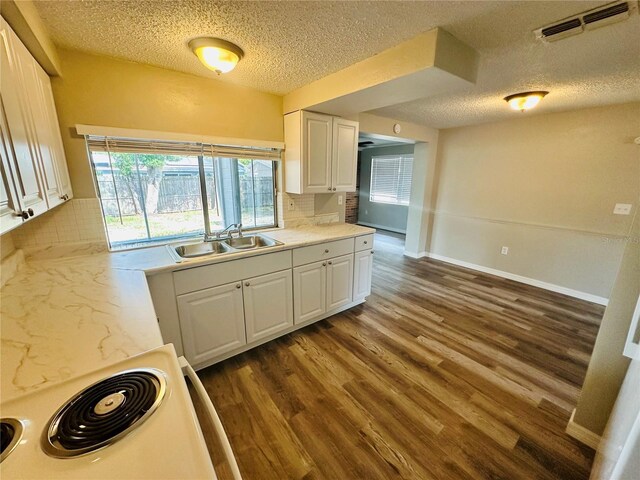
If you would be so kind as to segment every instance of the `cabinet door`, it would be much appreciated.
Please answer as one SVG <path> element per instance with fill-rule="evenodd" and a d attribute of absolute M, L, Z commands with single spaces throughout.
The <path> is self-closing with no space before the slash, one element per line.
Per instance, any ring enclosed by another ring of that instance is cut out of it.
<path fill-rule="evenodd" d="M 220 286 L 178 296 L 178 307 L 184 352 L 188 361 L 193 364 L 198 364 L 242 346 L 246 344 L 243 304 L 242 285 L 240 281 Z"/>
<path fill-rule="evenodd" d="M 333 125 L 332 176 L 332 190 L 343 192 L 355 192 L 356 188 L 357 164 L 357 149 L 359 130 L 359 123 L 339 118 L 333 118 Z"/>
<path fill-rule="evenodd" d="M 326 193 L 331 191 L 331 166 L 332 144 L 332 117 L 330 116 L 307 112 L 303 112 L 302 117 L 302 150 L 303 172 L 303 193 Z"/>
<path fill-rule="evenodd" d="M 0 234 L 8 231 L 22 224 L 23 220 L 19 214 L 21 210 L 15 188 L 11 165 L 15 164 L 13 157 L 13 153 L 4 114 L 4 110 L 2 107 L 2 100 L 0 97 L 0 157 L 1 161 L 0 168 L 1 173 L 0 194 Z"/>
<path fill-rule="evenodd" d="M 297 267 L 293 269 L 294 295 L 294 323 L 299 324 L 320 316 L 326 312 L 326 295 L 327 261 Z"/>
<path fill-rule="evenodd" d="M 333 258 L 327 261 L 327 311 L 341 307 L 351 302 L 353 297 L 353 254 Z"/>
<path fill-rule="evenodd" d="M 354 301 L 363 299 L 371 293 L 372 268 L 373 262 L 373 250 L 366 250 L 355 253 L 354 258 L 354 268 L 353 297 Z"/>
<path fill-rule="evenodd" d="M 291 270 L 286 270 L 245 280 L 243 288 L 245 317 L 247 341 L 249 343 L 276 333 L 293 325 L 293 301 L 292 274 Z"/>
<path fill-rule="evenodd" d="M 61 135 L 55 103 L 51 86 L 51 82 L 45 71 L 41 70 L 42 85 L 43 87 L 47 114 L 48 124 L 51 131 L 51 150 L 54 156 L 54 165 L 56 168 L 56 172 L 58 179 L 58 185 L 61 195 L 65 195 L 67 200 L 73 197 L 73 195 L 69 173 Z"/>
<path fill-rule="evenodd" d="M 45 87 L 50 81 L 47 75 L 31 56 L 22 43 L 15 42 L 15 50 L 20 59 L 25 87 L 29 93 L 28 98 L 32 122 L 32 137 L 34 141 L 36 153 L 39 159 L 41 178 L 45 196 L 47 200 L 48 208 L 52 208 L 64 202 L 60 189 L 53 145 L 53 139 L 45 94 Z"/>
<path fill-rule="evenodd" d="M 46 211 L 47 206 L 39 175 L 39 168 L 35 142 L 33 138 L 32 125 L 21 67 L 20 60 L 14 51 L 14 44 L 19 41 L 3 19 L 0 22 L 0 50 L 1 64 L 0 87 L 13 154 L 11 169 L 14 176 L 17 196 L 23 210 L 31 210 L 35 216 Z"/>

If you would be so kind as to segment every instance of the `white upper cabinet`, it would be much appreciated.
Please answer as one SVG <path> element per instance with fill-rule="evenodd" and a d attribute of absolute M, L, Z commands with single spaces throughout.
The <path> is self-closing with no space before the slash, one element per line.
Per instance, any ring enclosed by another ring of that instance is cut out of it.
<path fill-rule="evenodd" d="M 31 58 L 29 53 L 24 46 L 16 42 L 15 51 L 20 60 L 23 72 L 24 87 L 29 94 L 28 99 L 32 123 L 32 138 L 35 145 L 35 151 L 39 161 L 42 184 L 49 209 L 64 202 L 58 183 L 58 176 L 56 172 L 55 157 L 53 150 L 53 141 L 44 93 L 44 82 L 49 83 L 49 78 L 39 65 Z"/>
<path fill-rule="evenodd" d="M 60 137 L 60 133 L 49 78 L 8 25 L 4 19 L 0 19 L 0 44 L 1 66 L 0 84 L 2 127 L 2 177 L 3 189 L 0 233 L 7 231 L 71 198 L 71 191 L 68 172 Z"/>
<path fill-rule="evenodd" d="M 329 116 L 305 112 L 303 119 L 302 144 L 304 149 L 302 157 L 304 163 L 302 170 L 305 193 L 325 193 L 331 190 L 331 169 L 332 147 L 332 117 Z"/>
<path fill-rule="evenodd" d="M 62 141 L 59 125 L 50 79 L 44 70 L 40 70 L 40 77 L 43 90 L 46 111 L 51 137 L 51 141 L 50 148 L 53 155 L 55 170 L 58 180 L 58 187 L 61 195 L 64 201 L 71 199 L 73 196 L 72 188 Z"/>
<path fill-rule="evenodd" d="M 344 192 L 355 191 L 356 186 L 357 164 L 357 148 L 359 132 L 359 123 L 339 118 L 334 118 L 333 123 L 332 188 L 333 191 Z"/>
<path fill-rule="evenodd" d="M 25 84 L 19 58 L 15 54 L 13 46 L 17 40 L 3 19 L 0 33 L 2 44 L 1 48 L 0 83 L 0 89 L 7 130 L 6 135 L 9 140 L 9 149 L 11 153 L 8 160 L 8 164 L 15 181 L 16 194 L 19 202 L 17 214 L 28 211 L 31 217 L 47 210 L 47 206 L 40 178 L 38 156 L 36 152 L 36 144 L 33 138 L 31 118 L 26 93 L 23 88 Z"/>
<path fill-rule="evenodd" d="M 321 193 L 355 191 L 356 185 L 358 123 L 327 115 L 303 111 L 298 111 L 285 115 L 285 190 L 290 193 Z"/>
<path fill-rule="evenodd" d="M 11 165 L 15 163 L 7 128 L 3 108 L 0 111 L 0 156 L 1 162 L 0 166 L 2 176 L 0 186 L 0 225 L 2 231 L 7 231 L 21 225 L 23 221 L 19 199 L 17 197 Z M 0 100 L 0 108 L 2 104 Z"/>

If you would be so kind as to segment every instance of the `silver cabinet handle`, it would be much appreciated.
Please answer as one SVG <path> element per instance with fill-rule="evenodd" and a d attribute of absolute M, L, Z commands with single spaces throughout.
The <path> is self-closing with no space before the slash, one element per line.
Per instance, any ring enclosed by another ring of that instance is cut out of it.
<path fill-rule="evenodd" d="M 326 266 L 327 264 L 328 263 L 324 262 L 323 261 L 322 266 Z"/>
<path fill-rule="evenodd" d="M 329 249 L 325 249 L 324 253 L 329 253 Z"/>
<path fill-rule="evenodd" d="M 330 188 L 329 186 L 328 191 L 331 191 L 331 187 Z"/>
<path fill-rule="evenodd" d="M 362 243 L 365 245 L 369 244 L 368 243 L 366 240 Z"/>
<path fill-rule="evenodd" d="M 375 251 L 371 250 L 371 254 L 374 254 L 374 252 Z"/>
<path fill-rule="evenodd" d="M 250 282 L 245 282 L 245 286 L 250 286 Z"/>
<path fill-rule="evenodd" d="M 14 215 L 23 219 L 23 220 L 27 220 L 29 217 L 29 215 L 27 211 L 22 211 L 20 212 L 14 213 Z"/>
<path fill-rule="evenodd" d="M 336 191 L 336 188 L 334 186 L 333 191 Z"/>
<path fill-rule="evenodd" d="M 236 287 L 237 289 L 241 288 L 241 283 L 237 283 L 239 284 L 236 284 Z"/>
<path fill-rule="evenodd" d="M 327 263 L 330 265 L 332 265 L 332 262 L 330 261 Z"/>

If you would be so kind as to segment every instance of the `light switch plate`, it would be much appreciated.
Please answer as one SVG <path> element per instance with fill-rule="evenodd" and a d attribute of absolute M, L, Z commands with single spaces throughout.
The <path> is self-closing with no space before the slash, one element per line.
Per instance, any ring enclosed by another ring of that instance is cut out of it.
<path fill-rule="evenodd" d="M 508 255 L 509 247 L 505 246 L 504 245 L 501 249 L 501 254 L 504 255 Z"/>
<path fill-rule="evenodd" d="M 338 195 L 338 205 L 342 205 L 343 203 L 343 197 L 342 195 Z"/>
<path fill-rule="evenodd" d="M 613 213 L 619 215 L 629 215 L 631 211 L 632 205 L 633 204 L 627 204 L 617 203 L 614 208 Z"/>

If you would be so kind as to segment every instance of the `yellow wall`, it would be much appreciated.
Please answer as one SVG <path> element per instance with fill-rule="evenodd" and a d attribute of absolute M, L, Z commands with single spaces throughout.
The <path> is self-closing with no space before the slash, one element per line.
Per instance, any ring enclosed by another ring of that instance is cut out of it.
<path fill-rule="evenodd" d="M 637 209 L 640 192 L 640 149 L 632 140 L 640 134 L 640 103 L 635 103 L 553 114 L 517 117 L 511 121 L 444 130 L 439 133 L 438 158 L 437 198 L 433 233 L 429 249 L 431 253 L 507 272 L 602 297 L 609 297 L 624 246 L 620 239 L 629 233 L 632 216 L 612 215 L 615 203 L 630 203 Z M 509 255 L 500 255 L 500 246 L 510 246 Z"/>
<path fill-rule="evenodd" d="M 60 50 L 63 76 L 53 78 L 52 83 L 74 195 L 80 198 L 96 197 L 83 138 L 76 135 L 74 125 L 83 124 L 265 140 L 283 141 L 282 97 L 212 79 L 208 79 L 145 65 L 71 51 Z"/>

